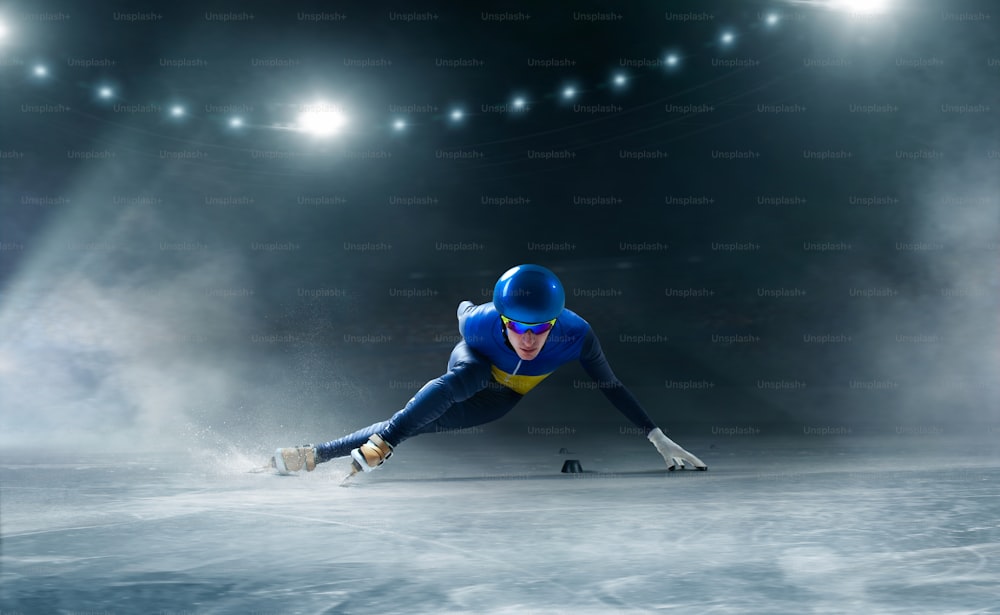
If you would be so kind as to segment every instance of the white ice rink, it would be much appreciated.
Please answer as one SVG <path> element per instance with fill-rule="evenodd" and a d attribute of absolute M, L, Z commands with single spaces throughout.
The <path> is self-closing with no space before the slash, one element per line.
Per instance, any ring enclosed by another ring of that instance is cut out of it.
<path fill-rule="evenodd" d="M 623 438 L 569 442 L 570 454 L 557 454 L 562 442 L 527 437 L 517 452 L 510 443 L 437 434 L 405 442 L 384 468 L 340 488 L 346 459 L 322 465 L 313 473 L 290 477 L 246 473 L 260 458 L 233 452 L 212 464 L 210 456 L 144 459 L 24 459 L 5 454 L 2 459 L 2 565 L 0 609 L 3 613 L 231 613 L 254 614 L 333 613 L 686 613 L 867 613 L 1000 613 L 1000 469 L 994 436 L 975 445 L 939 437 L 681 440 L 711 466 L 709 472 L 667 472 L 649 443 Z M 564 475 L 558 471 L 564 458 L 580 459 L 586 474 Z M 185 468 L 187 458 L 207 465 Z"/>

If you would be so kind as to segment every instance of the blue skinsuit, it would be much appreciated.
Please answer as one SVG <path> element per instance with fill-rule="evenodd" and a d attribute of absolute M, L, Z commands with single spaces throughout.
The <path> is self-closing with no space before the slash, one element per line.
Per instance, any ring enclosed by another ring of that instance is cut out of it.
<path fill-rule="evenodd" d="M 458 308 L 459 330 L 464 338 L 454 348 L 449 359 L 447 373 L 425 384 L 403 408 L 386 421 L 379 422 L 342 438 L 316 446 L 318 462 L 347 455 L 377 433 L 393 446 L 416 434 L 466 428 L 494 421 L 505 415 L 534 387 L 561 365 L 577 359 L 613 405 L 635 425 L 648 433 L 656 426 L 634 397 L 615 376 L 589 323 L 567 308 L 562 311 L 538 355 L 530 361 L 522 361 L 507 341 L 500 317 L 492 302 L 477 306 L 465 300 Z"/>

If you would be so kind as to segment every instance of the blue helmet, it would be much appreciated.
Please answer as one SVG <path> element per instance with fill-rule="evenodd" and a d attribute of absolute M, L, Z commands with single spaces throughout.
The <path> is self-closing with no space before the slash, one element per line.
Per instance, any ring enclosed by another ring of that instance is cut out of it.
<path fill-rule="evenodd" d="M 557 276 L 547 268 L 532 264 L 525 264 L 513 267 L 504 273 L 496 283 L 493 293 L 493 303 L 498 312 L 509 319 L 525 323 L 537 323 L 546 322 L 558 317 L 565 305 L 565 293 L 562 285 Z"/>

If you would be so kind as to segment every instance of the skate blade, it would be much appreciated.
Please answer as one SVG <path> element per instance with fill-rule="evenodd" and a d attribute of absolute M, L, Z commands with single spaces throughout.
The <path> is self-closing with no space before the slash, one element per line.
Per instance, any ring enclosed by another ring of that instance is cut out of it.
<path fill-rule="evenodd" d="M 349 480 L 361 471 L 361 467 L 357 462 L 352 460 L 351 469 L 349 473 L 343 477 L 339 484 L 345 487 L 349 485 Z"/>
<path fill-rule="evenodd" d="M 277 472 L 274 457 L 272 457 L 268 464 L 248 470 L 248 473 L 254 473 Z"/>

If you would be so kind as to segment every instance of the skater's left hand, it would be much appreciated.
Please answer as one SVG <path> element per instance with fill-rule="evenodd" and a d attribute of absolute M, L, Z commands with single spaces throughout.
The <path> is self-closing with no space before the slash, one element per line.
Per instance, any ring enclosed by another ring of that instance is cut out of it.
<path fill-rule="evenodd" d="M 692 466 L 698 470 L 707 470 L 707 465 L 695 456 L 674 442 L 664 434 L 660 428 L 656 428 L 648 434 L 647 438 L 651 441 L 667 463 L 668 470 L 672 471 L 679 467 Z"/>

